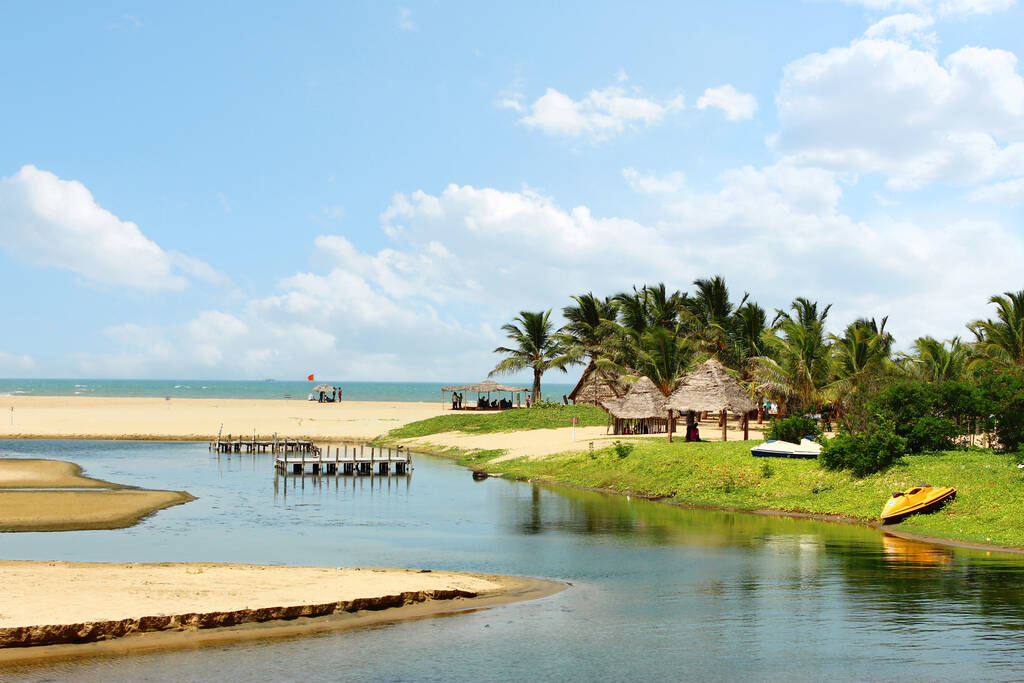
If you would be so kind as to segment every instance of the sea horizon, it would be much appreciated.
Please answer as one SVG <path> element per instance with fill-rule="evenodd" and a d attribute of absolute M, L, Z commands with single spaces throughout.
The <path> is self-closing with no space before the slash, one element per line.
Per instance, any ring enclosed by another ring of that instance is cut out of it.
<path fill-rule="evenodd" d="M 441 402 L 441 388 L 474 383 L 480 380 L 435 382 L 369 381 L 322 380 L 302 381 L 268 379 L 260 380 L 138 379 L 10 379 L 0 378 L 0 397 L 35 396 L 72 396 L 176 398 L 259 399 L 269 400 L 276 399 L 307 400 L 314 387 L 322 384 L 341 387 L 343 400 L 362 401 L 424 402 Z M 542 396 L 559 403 L 575 386 L 575 382 L 542 382 Z M 504 384 L 529 388 L 530 383 L 497 380 Z"/>

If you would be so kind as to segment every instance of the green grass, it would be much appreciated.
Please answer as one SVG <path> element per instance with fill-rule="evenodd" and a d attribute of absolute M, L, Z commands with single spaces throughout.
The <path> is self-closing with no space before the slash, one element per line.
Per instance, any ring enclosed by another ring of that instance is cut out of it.
<path fill-rule="evenodd" d="M 670 500 L 675 502 L 742 509 L 767 509 L 843 516 L 875 522 L 890 493 L 921 483 L 955 486 L 958 491 L 957 499 L 934 514 L 916 515 L 895 526 L 902 530 L 953 539 L 1012 546 L 1024 546 L 1024 499 L 1024 473 L 1006 456 L 988 451 L 958 451 L 907 457 L 888 471 L 858 479 L 847 473 L 821 470 L 816 461 L 756 458 L 749 455 L 750 442 L 668 443 L 654 439 L 634 441 L 636 449 L 623 459 L 610 446 L 590 453 L 558 455 L 540 460 L 520 459 L 487 465 L 486 469 L 519 478 L 530 478 Z M 478 465 L 483 459 L 475 456 L 467 465 Z"/>
<path fill-rule="evenodd" d="M 571 417 L 579 418 L 578 426 L 603 426 L 607 424 L 607 414 L 599 407 L 584 405 L 553 405 L 526 409 L 515 409 L 492 413 L 468 411 L 443 415 L 411 423 L 390 431 L 378 440 L 383 443 L 392 442 L 397 439 L 416 438 L 444 432 L 458 431 L 475 434 L 564 427 L 571 427 Z"/>

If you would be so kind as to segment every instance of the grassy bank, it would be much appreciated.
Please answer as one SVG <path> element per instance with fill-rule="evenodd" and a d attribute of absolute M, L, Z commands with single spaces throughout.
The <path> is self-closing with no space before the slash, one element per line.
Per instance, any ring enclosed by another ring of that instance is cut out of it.
<path fill-rule="evenodd" d="M 956 486 L 958 498 L 935 514 L 913 516 L 894 527 L 905 531 L 970 542 L 1024 547 L 1024 474 L 1009 457 L 990 451 L 955 451 L 906 457 L 888 471 L 859 479 L 846 472 L 827 472 L 816 461 L 756 458 L 749 453 L 751 442 L 667 443 L 660 437 L 627 441 L 635 448 L 623 458 L 610 445 L 590 452 L 554 455 L 535 460 L 521 459 L 492 463 L 502 450 L 468 451 L 438 446 L 433 452 L 454 458 L 463 465 L 524 479 L 534 479 L 655 498 L 681 503 L 750 510 L 763 509 L 841 516 L 876 523 L 882 506 L 892 492 L 922 483 Z M 472 433 L 504 432 L 567 426 L 575 415 L 581 425 L 605 425 L 605 413 L 589 406 L 554 406 L 489 414 L 452 414 L 412 423 L 388 433 L 380 442 L 391 442 L 453 431 Z"/>
<path fill-rule="evenodd" d="M 816 461 L 754 458 L 749 454 L 750 442 L 668 444 L 661 440 L 632 441 L 636 448 L 623 458 L 610 447 L 590 453 L 551 456 L 540 460 L 519 459 L 486 466 L 487 470 L 519 478 L 530 478 L 665 499 L 673 502 L 741 509 L 765 509 L 844 516 L 868 522 L 877 521 L 882 506 L 891 493 L 921 483 L 955 486 L 958 490 L 957 499 L 935 514 L 913 516 L 896 526 L 901 530 L 965 541 L 1024 547 L 1024 499 L 1024 474 L 1008 457 L 989 451 L 957 451 L 908 457 L 886 472 L 858 479 L 845 472 L 828 472 L 819 467 Z M 465 464 L 479 464 L 477 456 Z"/>
<path fill-rule="evenodd" d="M 380 441 L 387 442 L 408 438 L 417 438 L 440 433 L 456 431 L 475 434 L 569 427 L 573 417 L 578 418 L 578 427 L 607 425 L 607 414 L 599 407 L 584 405 L 551 405 L 547 406 L 502 411 L 493 413 L 468 411 L 443 415 L 411 423 L 387 433 Z"/>

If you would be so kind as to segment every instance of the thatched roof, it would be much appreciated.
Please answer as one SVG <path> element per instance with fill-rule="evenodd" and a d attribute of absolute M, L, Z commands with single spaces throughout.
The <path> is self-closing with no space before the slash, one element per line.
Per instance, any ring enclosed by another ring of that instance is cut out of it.
<path fill-rule="evenodd" d="M 443 387 L 442 391 L 447 392 L 460 392 L 465 391 L 481 393 L 496 392 L 525 392 L 531 390 L 521 387 L 516 387 L 499 384 L 491 380 L 486 380 L 480 383 L 458 386 Z"/>
<path fill-rule="evenodd" d="M 666 398 L 650 378 L 643 376 L 632 386 L 623 398 L 615 402 L 614 399 L 603 401 L 602 405 L 615 419 L 645 419 L 652 418 L 667 419 Z"/>
<path fill-rule="evenodd" d="M 691 411 L 702 411 L 717 412 L 723 410 L 733 413 L 742 413 L 753 410 L 756 406 L 738 382 L 729 374 L 721 363 L 714 359 L 709 359 L 682 378 L 679 387 L 668 397 L 667 406 L 682 412 Z"/>
<path fill-rule="evenodd" d="M 568 398 L 577 404 L 601 405 L 605 400 L 621 398 L 624 393 L 618 385 L 619 376 L 613 371 L 600 368 L 596 365 L 595 361 L 591 360 L 573 390 L 568 394 Z"/>

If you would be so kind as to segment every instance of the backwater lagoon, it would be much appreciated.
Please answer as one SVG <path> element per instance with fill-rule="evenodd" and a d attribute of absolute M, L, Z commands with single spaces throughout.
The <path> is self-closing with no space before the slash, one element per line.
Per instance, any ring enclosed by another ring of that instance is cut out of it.
<path fill-rule="evenodd" d="M 619 496 L 499 479 L 473 481 L 469 471 L 444 460 L 417 455 L 411 477 L 287 477 L 275 473 L 271 455 L 216 455 L 197 443 L 63 441 L 0 441 L 0 457 L 52 458 L 76 462 L 88 476 L 149 488 L 187 490 L 199 500 L 156 513 L 130 529 L 102 531 L 0 534 L 0 559 L 130 562 L 227 562 L 358 567 L 413 567 L 535 576 L 571 583 L 566 590 L 543 599 L 453 615 L 340 632 L 0 666 L 1 680 L 315 680 L 511 680 L 962 679 L 1017 680 L 1024 678 L 1024 555 L 957 549 L 898 539 L 871 528 L 810 520 L 685 508 Z"/>

